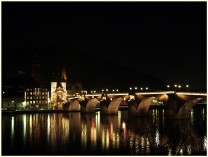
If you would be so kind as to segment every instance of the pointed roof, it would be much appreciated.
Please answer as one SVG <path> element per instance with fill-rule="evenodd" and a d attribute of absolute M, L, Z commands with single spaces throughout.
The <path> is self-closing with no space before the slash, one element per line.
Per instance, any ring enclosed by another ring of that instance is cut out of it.
<path fill-rule="evenodd" d="M 66 82 L 67 81 L 67 77 L 65 67 L 63 64 L 62 68 L 61 77 L 61 81 Z"/>

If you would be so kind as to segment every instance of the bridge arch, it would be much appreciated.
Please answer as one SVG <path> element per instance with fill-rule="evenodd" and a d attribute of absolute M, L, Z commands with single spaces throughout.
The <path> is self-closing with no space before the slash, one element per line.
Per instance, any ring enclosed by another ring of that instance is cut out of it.
<path fill-rule="evenodd" d="M 148 110 L 153 101 L 154 100 L 158 98 L 155 97 L 150 97 L 143 99 L 138 106 L 137 110 L 138 116 L 146 116 L 148 112 Z"/>
<path fill-rule="evenodd" d="M 78 100 L 74 100 L 70 103 L 69 107 L 69 111 L 80 111 L 81 109 L 81 108 L 80 104 Z"/>
<path fill-rule="evenodd" d="M 86 109 L 87 114 L 88 113 L 95 112 L 96 105 L 100 102 L 95 98 L 92 99 L 87 102 Z"/>
<path fill-rule="evenodd" d="M 190 118 L 191 112 L 192 107 L 197 104 L 201 99 L 202 101 L 202 98 L 196 98 L 191 100 L 190 100 L 184 103 L 179 110 L 179 112 L 177 114 L 177 119 L 186 119 Z"/>
<path fill-rule="evenodd" d="M 118 98 L 113 99 L 110 103 L 108 107 L 108 114 L 118 114 L 118 110 L 119 106 L 123 100 L 123 98 L 122 97 L 118 97 Z"/>

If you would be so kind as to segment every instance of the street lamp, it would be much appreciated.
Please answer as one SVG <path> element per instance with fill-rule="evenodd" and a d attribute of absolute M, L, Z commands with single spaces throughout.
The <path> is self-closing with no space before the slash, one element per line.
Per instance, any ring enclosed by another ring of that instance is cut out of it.
<path fill-rule="evenodd" d="M 146 90 L 148 90 L 148 87 L 146 87 Z"/>
<path fill-rule="evenodd" d="M 14 101 L 13 99 L 12 102 L 12 106 L 13 108 Z M 15 109 L 16 111 L 16 106 Z"/>
<path fill-rule="evenodd" d="M 131 90 L 132 90 L 132 87 L 128 88 Z"/>
<path fill-rule="evenodd" d="M 137 90 L 137 87 L 135 87 L 135 90 Z"/>
<path fill-rule="evenodd" d="M 170 85 L 167 85 L 167 88 L 170 88 Z"/>

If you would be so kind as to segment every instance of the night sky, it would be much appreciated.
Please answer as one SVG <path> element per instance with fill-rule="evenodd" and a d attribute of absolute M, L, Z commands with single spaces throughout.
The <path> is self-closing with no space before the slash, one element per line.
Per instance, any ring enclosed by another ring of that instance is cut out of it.
<path fill-rule="evenodd" d="M 49 80 L 53 72 L 57 73 L 61 66 L 65 65 L 69 80 L 73 81 L 80 80 L 86 83 L 98 79 L 103 70 L 107 76 L 106 68 L 111 69 L 111 74 L 113 67 L 120 72 L 119 77 L 121 77 L 121 68 L 125 69 L 122 74 L 126 76 L 125 80 L 130 82 L 132 77 L 140 77 L 139 74 L 145 73 L 170 84 L 178 83 L 183 84 L 188 84 L 195 89 L 206 89 L 207 68 L 206 31 L 206 2 L 168 2 L 164 3 L 160 2 L 83 2 L 31 2 L 27 3 L 19 2 L 2 2 L 2 73 L 10 72 L 18 68 L 26 71 L 30 69 L 33 61 L 34 54 L 38 53 L 46 79 Z M 92 78 L 85 79 L 88 71 Z M 132 71 L 136 74 L 131 75 Z M 99 65 L 103 63 L 107 65 Z"/>

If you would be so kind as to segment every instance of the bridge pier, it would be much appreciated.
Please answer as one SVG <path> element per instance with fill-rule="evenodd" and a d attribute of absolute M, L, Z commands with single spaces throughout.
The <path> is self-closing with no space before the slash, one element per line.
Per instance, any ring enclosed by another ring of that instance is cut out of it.
<path fill-rule="evenodd" d="M 197 98 L 197 96 L 177 94 L 171 95 L 169 95 L 169 99 L 166 106 L 166 116 L 167 118 L 176 119 L 186 119 L 190 118 L 191 112 L 192 107 L 199 102 L 202 98 L 203 97 L 198 96 Z"/>
<path fill-rule="evenodd" d="M 137 101 L 132 99 L 132 101 L 131 99 L 128 103 L 128 114 L 129 116 L 134 117 L 138 115 L 137 113 L 138 103 Z"/>
<path fill-rule="evenodd" d="M 104 100 L 100 102 L 100 113 L 103 114 L 108 114 L 108 107 L 110 103 L 110 101 L 108 100 Z"/>

